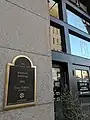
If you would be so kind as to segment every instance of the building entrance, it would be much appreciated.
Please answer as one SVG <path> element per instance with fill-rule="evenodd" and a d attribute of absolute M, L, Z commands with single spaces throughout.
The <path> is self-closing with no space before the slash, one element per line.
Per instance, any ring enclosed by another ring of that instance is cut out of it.
<path fill-rule="evenodd" d="M 66 69 L 67 71 L 67 67 L 65 64 L 64 66 L 62 62 L 61 64 L 53 64 L 52 71 L 52 75 L 53 85 L 54 99 L 54 108 L 55 116 L 55 120 L 58 120 L 63 119 L 62 109 L 61 106 L 60 97 L 62 90 L 67 82 L 66 81 L 66 75 L 67 77 L 66 73 L 67 75 Z"/>

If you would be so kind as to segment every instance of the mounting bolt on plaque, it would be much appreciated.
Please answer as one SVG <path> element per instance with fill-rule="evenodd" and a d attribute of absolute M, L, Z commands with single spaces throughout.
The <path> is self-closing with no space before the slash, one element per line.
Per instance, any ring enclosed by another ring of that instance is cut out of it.
<path fill-rule="evenodd" d="M 36 66 L 33 66 L 33 64 L 31 60 L 30 61 L 29 57 L 22 55 L 20 55 L 14 58 L 12 63 L 8 63 L 7 65 L 6 74 L 5 91 L 4 108 L 5 110 L 12 109 L 16 108 L 29 106 L 31 105 L 35 105 L 36 101 Z"/>

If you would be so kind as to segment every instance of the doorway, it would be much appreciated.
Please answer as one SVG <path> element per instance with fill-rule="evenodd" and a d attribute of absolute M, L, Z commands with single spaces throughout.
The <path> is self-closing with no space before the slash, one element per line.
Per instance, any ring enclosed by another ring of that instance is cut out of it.
<path fill-rule="evenodd" d="M 55 120 L 61 120 L 59 119 L 63 120 L 63 115 L 61 106 L 60 97 L 62 91 L 66 83 L 67 84 L 68 84 L 67 77 L 68 72 L 67 68 L 67 64 L 65 63 L 56 63 L 58 64 L 54 63 L 53 62 L 52 69 L 52 75 L 53 85 L 54 99 L 54 106 Z"/>

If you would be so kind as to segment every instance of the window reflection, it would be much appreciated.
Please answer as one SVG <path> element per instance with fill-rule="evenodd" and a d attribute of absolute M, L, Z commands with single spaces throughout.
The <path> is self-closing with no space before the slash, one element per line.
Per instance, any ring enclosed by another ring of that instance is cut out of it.
<path fill-rule="evenodd" d="M 58 120 L 61 118 L 60 112 L 61 110 L 60 97 L 61 92 L 60 91 L 61 86 L 60 85 L 61 73 L 60 68 L 58 65 L 57 67 L 53 67 L 52 70 L 52 77 L 54 85 L 53 87 L 54 97 L 54 109 L 55 115 L 55 119 Z"/>
<path fill-rule="evenodd" d="M 59 19 L 59 12 L 58 7 L 58 3 L 54 2 L 56 1 L 50 0 L 49 1 L 49 11 L 50 15 L 51 15 Z"/>
<path fill-rule="evenodd" d="M 79 95 L 82 96 L 90 95 L 90 88 L 89 75 L 87 70 L 76 70 L 77 86 Z"/>
<path fill-rule="evenodd" d="M 82 70 L 76 70 L 76 74 L 77 80 L 82 80 L 81 71 Z"/>
<path fill-rule="evenodd" d="M 88 73 L 88 71 L 84 71 L 83 69 L 82 73 L 82 77 L 84 81 L 85 81 L 89 80 Z"/>
<path fill-rule="evenodd" d="M 60 69 L 58 68 L 52 68 L 52 77 L 53 81 L 59 81 L 61 76 L 60 75 Z"/>
<path fill-rule="evenodd" d="M 85 40 L 70 34 L 69 33 L 70 45 L 71 49 L 71 53 L 72 55 L 76 55 L 82 57 L 90 59 L 90 42 L 86 41 Z"/>
<path fill-rule="evenodd" d="M 81 18 L 73 13 L 71 11 L 67 10 L 67 20 L 68 24 L 69 24 L 83 31 L 88 34 L 90 34 L 90 23 Z"/>
<path fill-rule="evenodd" d="M 85 6 L 82 2 L 82 0 L 68 0 L 71 2 L 79 8 L 85 12 L 88 13 L 88 11 L 86 5 Z"/>
<path fill-rule="evenodd" d="M 57 51 L 62 51 L 61 38 L 60 29 L 56 28 L 57 27 L 50 26 L 50 35 L 51 45 L 51 49 Z"/>

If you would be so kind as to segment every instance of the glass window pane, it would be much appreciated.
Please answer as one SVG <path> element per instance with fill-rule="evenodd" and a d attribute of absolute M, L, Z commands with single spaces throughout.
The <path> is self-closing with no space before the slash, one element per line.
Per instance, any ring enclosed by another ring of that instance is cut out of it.
<path fill-rule="evenodd" d="M 76 70 L 77 86 L 79 95 L 81 96 L 90 95 L 90 88 L 89 85 L 90 87 L 89 78 L 88 71 L 84 70 Z"/>
<path fill-rule="evenodd" d="M 70 45 L 71 49 L 71 53 L 72 55 L 76 55 L 82 57 L 90 59 L 90 42 L 86 41 L 85 40 L 70 34 L 69 33 Z"/>
<path fill-rule="evenodd" d="M 68 0 L 71 2 L 75 4 L 76 5 L 77 4 L 77 0 Z"/>
<path fill-rule="evenodd" d="M 88 10 L 87 6 L 85 6 L 82 2 L 82 0 L 81 1 L 80 3 L 79 1 L 80 10 L 81 8 L 84 12 L 88 13 L 88 11 L 87 8 Z"/>
<path fill-rule="evenodd" d="M 79 29 L 88 34 L 90 34 L 90 23 L 81 18 L 73 13 L 71 11 L 67 10 L 67 23 Z"/>
<path fill-rule="evenodd" d="M 54 85 L 53 87 L 54 97 L 54 108 L 55 116 L 55 120 L 59 120 L 61 117 L 61 111 L 60 113 L 61 109 L 61 105 L 60 98 L 60 92 L 61 94 L 60 89 L 61 87 L 60 86 L 61 72 L 59 66 L 55 68 L 53 66 L 52 71 L 52 77 Z"/>
<path fill-rule="evenodd" d="M 55 81 L 59 81 L 61 76 L 60 75 L 60 69 L 58 68 L 52 68 L 52 79 Z"/>
<path fill-rule="evenodd" d="M 85 0 L 84 2 L 81 0 L 68 0 L 71 2 L 75 5 L 80 9 L 87 13 L 88 13 L 88 10 L 86 9 L 88 9 L 86 5 L 84 4 Z"/>
<path fill-rule="evenodd" d="M 82 73 L 83 80 L 87 82 L 88 79 L 89 81 L 89 78 L 88 71 L 83 70 Z"/>
<path fill-rule="evenodd" d="M 76 70 L 76 77 L 78 81 L 81 80 L 82 80 L 81 70 Z"/>
<path fill-rule="evenodd" d="M 55 16 L 53 17 L 59 18 L 59 12 L 58 7 L 58 3 L 54 2 L 56 1 L 50 0 L 49 1 L 49 11 L 50 15 Z"/>
<path fill-rule="evenodd" d="M 53 44 L 55 44 L 55 38 L 53 38 Z"/>
<path fill-rule="evenodd" d="M 51 26 L 50 27 L 50 35 L 51 45 L 51 49 L 57 51 L 62 51 L 61 37 L 60 31 L 61 30 L 55 27 Z"/>

